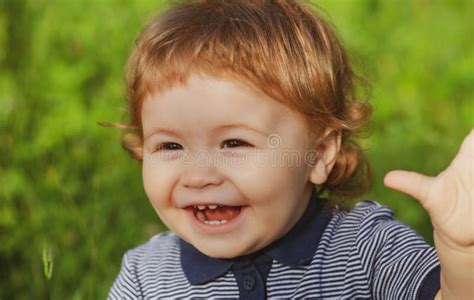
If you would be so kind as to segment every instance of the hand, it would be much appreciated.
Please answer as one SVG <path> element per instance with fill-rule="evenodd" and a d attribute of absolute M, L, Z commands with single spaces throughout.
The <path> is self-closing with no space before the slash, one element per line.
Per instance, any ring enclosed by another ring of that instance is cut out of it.
<path fill-rule="evenodd" d="M 443 171 L 435 177 L 429 177 L 415 172 L 401 171 L 391 171 L 385 177 L 384 181 L 386 186 L 414 197 L 427 211 L 433 224 L 435 245 L 440 258 L 442 274 L 442 290 L 444 299 L 444 290 L 455 291 L 450 296 L 460 295 L 463 299 L 466 295 L 472 296 L 474 292 L 474 177 L 474 129 L 465 139 L 459 151 L 447 169 Z"/>
<path fill-rule="evenodd" d="M 386 186 L 412 196 L 421 203 L 428 213 L 430 217 L 434 228 L 437 234 L 454 247 L 474 247 L 474 129 L 470 134 L 466 137 L 458 153 L 448 168 L 435 177 L 428 177 L 415 172 L 401 171 L 392 171 L 387 174 L 384 180 Z"/>

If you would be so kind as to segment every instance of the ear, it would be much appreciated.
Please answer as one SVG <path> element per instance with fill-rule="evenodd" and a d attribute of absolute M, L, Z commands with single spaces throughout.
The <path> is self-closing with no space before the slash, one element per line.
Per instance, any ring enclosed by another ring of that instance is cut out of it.
<path fill-rule="evenodd" d="M 318 142 L 316 146 L 316 150 L 318 154 L 318 158 L 314 165 L 310 170 L 309 181 L 315 184 L 323 184 L 327 179 L 333 167 L 337 157 L 340 148 L 341 140 L 341 136 L 340 132 L 328 129 L 324 134 L 322 139 Z"/>

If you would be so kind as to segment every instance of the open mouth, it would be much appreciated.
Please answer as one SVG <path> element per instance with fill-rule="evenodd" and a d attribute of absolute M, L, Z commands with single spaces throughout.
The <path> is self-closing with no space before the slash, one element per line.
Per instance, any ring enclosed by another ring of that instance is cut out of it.
<path fill-rule="evenodd" d="M 220 225 L 228 223 L 239 215 L 243 207 L 244 206 L 233 206 L 211 205 L 200 205 L 196 206 L 191 206 L 187 208 L 192 209 L 193 213 L 197 220 L 205 224 L 210 225 Z"/>

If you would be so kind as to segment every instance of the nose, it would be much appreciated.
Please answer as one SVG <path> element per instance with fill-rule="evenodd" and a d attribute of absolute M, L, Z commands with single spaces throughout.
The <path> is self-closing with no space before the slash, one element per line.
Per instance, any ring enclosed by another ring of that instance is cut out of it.
<path fill-rule="evenodd" d="M 182 175 L 182 186 L 186 188 L 195 189 L 201 189 L 205 188 L 209 186 L 216 186 L 221 184 L 223 180 L 223 176 L 214 166 L 210 166 L 204 165 L 204 166 L 193 164 L 192 166 L 188 166 Z"/>

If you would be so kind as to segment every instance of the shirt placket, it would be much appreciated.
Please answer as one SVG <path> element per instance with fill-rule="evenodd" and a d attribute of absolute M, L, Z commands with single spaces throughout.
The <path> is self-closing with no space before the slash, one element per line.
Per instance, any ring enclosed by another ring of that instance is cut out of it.
<path fill-rule="evenodd" d="M 236 279 L 238 285 L 240 297 L 242 299 L 266 299 L 266 290 L 265 283 L 262 277 L 258 271 L 256 265 L 250 260 L 243 260 L 235 263 L 232 268 L 232 271 Z"/>

